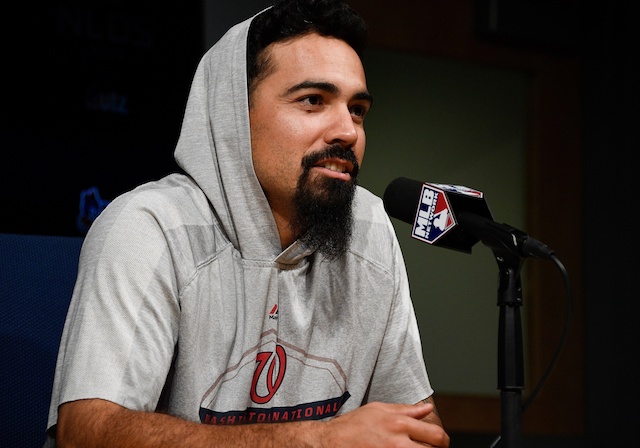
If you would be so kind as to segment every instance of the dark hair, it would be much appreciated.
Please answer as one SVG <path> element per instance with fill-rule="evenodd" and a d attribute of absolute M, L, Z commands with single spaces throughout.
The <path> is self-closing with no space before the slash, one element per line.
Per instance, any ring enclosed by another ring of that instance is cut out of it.
<path fill-rule="evenodd" d="M 303 35 L 315 32 L 323 36 L 334 37 L 344 41 L 352 47 L 362 59 L 367 37 L 367 27 L 363 19 L 348 5 L 342 0 L 278 0 L 272 7 L 255 17 L 250 26 L 247 45 L 247 81 L 250 95 L 259 81 L 265 77 L 271 71 L 268 55 L 264 51 L 270 44 L 291 39 Z"/>

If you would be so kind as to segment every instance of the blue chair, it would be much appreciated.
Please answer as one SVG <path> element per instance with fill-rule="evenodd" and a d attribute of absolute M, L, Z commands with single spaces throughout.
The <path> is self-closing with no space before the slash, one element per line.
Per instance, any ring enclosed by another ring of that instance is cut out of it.
<path fill-rule="evenodd" d="M 45 433 L 54 372 L 60 339 L 77 272 L 78 259 L 82 241 L 80 237 L 22 235 L 14 234 L 0 234 L 0 442 L 1 446 L 27 448 L 43 446 L 46 438 Z"/>

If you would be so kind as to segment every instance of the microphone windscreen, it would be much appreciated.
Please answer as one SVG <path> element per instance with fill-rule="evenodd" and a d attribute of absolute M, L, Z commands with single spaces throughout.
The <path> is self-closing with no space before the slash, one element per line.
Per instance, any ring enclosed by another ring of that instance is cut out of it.
<path fill-rule="evenodd" d="M 390 216 L 406 223 L 413 224 L 418 210 L 423 183 L 422 182 L 404 177 L 399 177 L 392 181 L 387 187 L 383 196 L 383 201 L 385 209 Z"/>

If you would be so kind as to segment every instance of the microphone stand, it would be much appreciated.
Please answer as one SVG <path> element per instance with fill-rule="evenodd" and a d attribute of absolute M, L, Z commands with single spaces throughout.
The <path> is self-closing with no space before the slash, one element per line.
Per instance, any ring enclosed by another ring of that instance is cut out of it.
<path fill-rule="evenodd" d="M 520 273 L 524 260 L 517 243 L 525 234 L 509 226 L 469 213 L 464 213 L 459 216 L 459 220 L 467 232 L 474 235 L 492 250 L 499 267 L 499 277 L 497 297 L 497 304 L 500 308 L 498 343 L 498 385 L 501 401 L 501 439 L 503 448 L 521 448 L 523 444 L 522 421 L 522 390 L 524 389 L 523 344 L 520 310 L 522 303 L 522 290 Z"/>
<path fill-rule="evenodd" d="M 522 422 L 522 392 L 524 385 L 523 346 L 522 329 L 520 311 L 522 304 L 522 291 L 520 275 L 520 269 L 522 265 L 522 259 L 509 253 L 494 249 L 493 251 L 499 267 L 499 279 L 497 304 L 500 308 L 499 321 L 498 348 L 498 387 L 500 391 L 501 413 L 501 440 L 504 448 L 519 448 L 523 447 Z"/>

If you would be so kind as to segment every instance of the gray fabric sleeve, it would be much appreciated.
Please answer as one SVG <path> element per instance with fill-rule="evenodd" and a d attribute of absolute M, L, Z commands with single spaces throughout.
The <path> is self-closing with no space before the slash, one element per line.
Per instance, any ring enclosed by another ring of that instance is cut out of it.
<path fill-rule="evenodd" d="M 79 273 L 67 318 L 59 355 L 49 422 L 49 427 L 57 422 L 57 407 L 62 403 L 80 399 L 99 398 L 111 401 L 132 409 L 154 410 L 163 387 L 172 360 L 179 319 L 179 306 L 174 271 L 163 232 L 152 214 L 143 204 L 154 199 L 145 194 L 145 198 L 121 199 L 101 215 L 88 235 L 82 250 Z"/>

